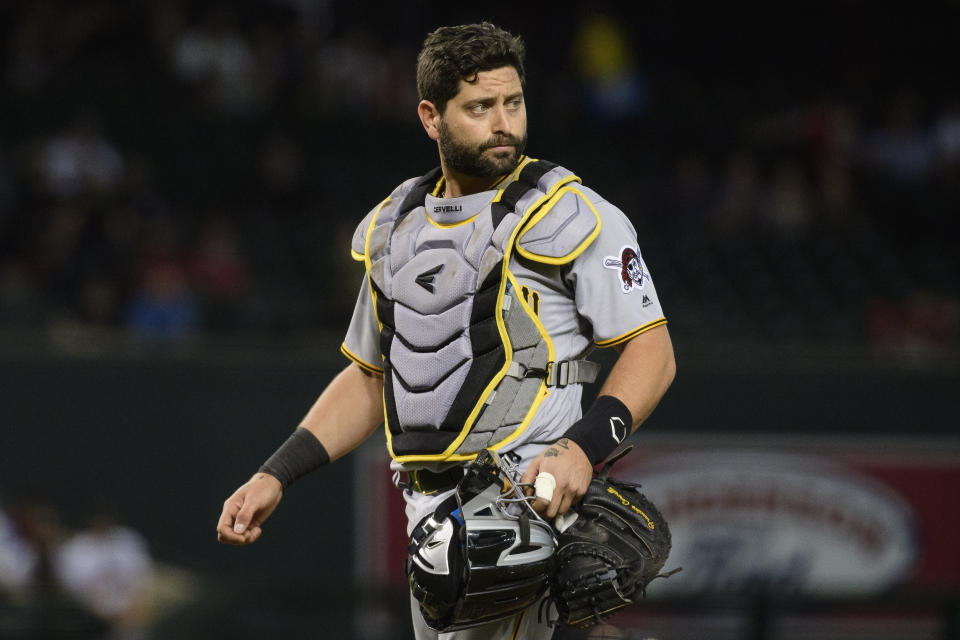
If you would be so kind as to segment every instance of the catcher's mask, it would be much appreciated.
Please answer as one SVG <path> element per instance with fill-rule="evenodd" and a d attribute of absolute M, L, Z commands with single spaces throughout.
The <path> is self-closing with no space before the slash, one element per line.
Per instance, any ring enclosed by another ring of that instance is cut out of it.
<path fill-rule="evenodd" d="M 556 544 L 552 528 L 534 512 L 515 480 L 518 476 L 515 465 L 491 451 L 483 449 L 467 469 L 454 494 L 417 525 L 410 537 L 406 570 L 410 588 L 428 625 L 441 632 L 466 628 L 514 615 L 537 601 L 546 592 Z"/>

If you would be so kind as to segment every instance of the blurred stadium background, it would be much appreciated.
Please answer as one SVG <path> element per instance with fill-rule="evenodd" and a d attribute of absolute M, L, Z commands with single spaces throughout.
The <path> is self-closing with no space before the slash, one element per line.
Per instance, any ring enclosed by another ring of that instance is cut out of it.
<path fill-rule="evenodd" d="M 884 10 L 873 3 L 775 4 L 749 10 L 719 5 L 578 2 L 466 8 L 419 3 L 373 4 L 335 0 L 264 0 L 240 3 L 133 0 L 9 0 L 0 14 L 0 638 L 410 638 L 402 576 L 402 498 L 389 486 L 382 436 L 294 487 L 253 548 L 226 548 L 215 543 L 214 526 L 222 501 L 280 443 L 343 361 L 338 350 L 362 275 L 349 256 L 348 239 L 360 217 L 399 182 L 434 167 L 436 155 L 415 117 L 414 57 L 426 33 L 439 25 L 489 19 L 524 36 L 528 44 L 529 153 L 567 165 L 632 217 L 666 309 L 678 357 L 678 379 L 654 416 L 634 438 L 639 450 L 621 472 L 642 482 L 674 525 L 676 577 L 652 584 L 647 599 L 589 637 L 681 639 L 960 639 L 960 515 L 958 215 L 960 211 L 960 91 L 954 63 L 960 6 L 954 1 Z"/>

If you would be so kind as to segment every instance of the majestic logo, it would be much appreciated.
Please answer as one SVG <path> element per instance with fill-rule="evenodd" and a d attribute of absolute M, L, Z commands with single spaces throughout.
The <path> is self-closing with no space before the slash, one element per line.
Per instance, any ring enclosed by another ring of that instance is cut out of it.
<path fill-rule="evenodd" d="M 418 275 L 415 280 L 419 285 L 432 294 L 434 291 L 434 284 L 433 284 L 435 276 L 443 270 L 444 265 L 442 263 Z"/>
<path fill-rule="evenodd" d="M 605 258 L 603 263 L 604 267 L 620 271 L 623 293 L 629 293 L 633 288 L 642 289 L 645 281 L 650 279 L 646 272 L 638 252 L 630 246 L 626 246 L 621 249 L 620 256 L 609 256 Z"/>
<path fill-rule="evenodd" d="M 619 444 L 621 443 L 626 436 L 626 426 L 621 418 L 615 416 L 610 418 L 610 425 L 613 439 Z M 616 424 L 619 423 L 619 426 Z"/>
<path fill-rule="evenodd" d="M 653 303 L 649 297 L 645 294 L 644 293 L 642 300 L 642 306 L 645 307 L 649 306 Z"/>
<path fill-rule="evenodd" d="M 462 211 L 462 205 L 439 205 L 434 207 L 434 213 L 454 213 Z"/>

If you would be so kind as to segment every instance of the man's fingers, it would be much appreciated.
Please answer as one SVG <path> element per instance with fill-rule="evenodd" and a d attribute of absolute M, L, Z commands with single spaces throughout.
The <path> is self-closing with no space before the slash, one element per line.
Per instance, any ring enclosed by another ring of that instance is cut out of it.
<path fill-rule="evenodd" d="M 552 501 L 557 482 L 555 476 L 551 473 L 542 471 L 537 474 L 534 483 L 535 495 L 540 498 L 548 502 Z"/>
<path fill-rule="evenodd" d="M 218 541 L 225 544 L 240 545 L 245 544 L 244 536 L 238 535 L 233 532 L 232 529 L 227 528 L 218 529 Z"/>
<path fill-rule="evenodd" d="M 226 517 L 222 516 L 216 527 L 218 535 L 218 539 L 221 539 L 220 541 L 224 541 L 220 538 L 229 537 L 228 533 L 232 535 L 233 521 L 232 517 Z"/>
<path fill-rule="evenodd" d="M 524 484 L 533 484 L 538 473 L 539 473 L 540 459 L 535 457 L 519 481 Z M 524 490 L 527 496 L 533 495 L 534 491 L 532 487 L 525 487 Z"/>
<path fill-rule="evenodd" d="M 573 494 L 565 493 L 562 498 L 557 508 L 557 513 L 552 516 L 559 515 L 566 513 L 570 508 L 573 502 Z"/>
<path fill-rule="evenodd" d="M 224 502 L 222 512 L 217 524 L 218 541 L 229 544 L 241 544 L 241 538 L 233 533 L 233 529 L 237 515 L 241 509 L 243 504 L 243 497 L 237 493 L 233 495 Z"/>
<path fill-rule="evenodd" d="M 225 501 L 221 515 L 217 525 L 218 541 L 230 544 L 244 544 L 248 541 L 244 534 L 250 523 L 252 510 L 246 498 L 246 493 L 242 488 Z"/>
<path fill-rule="evenodd" d="M 567 510 L 572 502 L 572 494 L 568 490 L 566 490 L 561 492 L 559 491 L 555 494 L 554 499 L 550 504 L 545 514 L 548 519 L 551 519 Z"/>
<path fill-rule="evenodd" d="M 242 499 L 238 499 L 234 496 L 231 496 L 224 504 L 220 518 L 217 525 L 217 530 L 232 528 L 234 520 L 242 505 Z"/>
<path fill-rule="evenodd" d="M 262 535 L 262 530 L 260 526 L 252 526 L 248 525 L 243 534 L 236 534 L 233 529 L 226 527 L 218 528 L 218 541 L 225 544 L 235 545 L 240 546 L 249 544 L 256 541 Z"/>
<path fill-rule="evenodd" d="M 542 515 L 546 512 L 550 505 L 551 504 L 542 498 L 538 498 L 533 502 L 532 507 L 537 514 Z"/>
<path fill-rule="evenodd" d="M 225 503 L 217 528 L 219 541 L 227 544 L 242 545 L 249 544 L 257 540 L 262 534 L 261 525 L 270 515 L 275 508 L 282 494 L 279 482 L 271 476 L 260 474 L 264 477 L 256 476 L 234 493 Z"/>
<path fill-rule="evenodd" d="M 256 512 L 254 508 L 248 501 L 244 503 L 244 507 L 239 510 L 234 521 L 233 532 L 241 536 L 251 525 Z"/>
<path fill-rule="evenodd" d="M 559 506 L 561 503 L 561 494 L 558 494 L 553 502 L 549 504 L 544 514 L 543 514 L 548 520 L 556 516 L 558 512 Z"/>

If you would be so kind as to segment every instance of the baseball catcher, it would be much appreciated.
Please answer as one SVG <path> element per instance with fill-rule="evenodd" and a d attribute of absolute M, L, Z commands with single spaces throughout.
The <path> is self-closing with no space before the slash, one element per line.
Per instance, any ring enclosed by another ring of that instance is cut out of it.
<path fill-rule="evenodd" d="M 570 626 L 585 628 L 601 622 L 632 602 L 638 594 L 643 596 L 649 582 L 658 577 L 667 577 L 681 569 L 660 573 L 671 549 L 671 535 L 667 523 L 652 502 L 639 492 L 640 485 L 610 478 L 609 471 L 615 461 L 629 452 L 632 447 L 628 448 L 605 464 L 600 474 L 593 479 L 573 518 L 559 519 L 558 548 L 554 557 L 555 571 L 552 577 L 550 602 L 555 607 L 558 621 Z"/>
<path fill-rule="evenodd" d="M 606 470 L 594 481 L 594 470 L 652 413 L 674 378 L 676 365 L 662 307 L 631 218 L 562 165 L 526 155 L 525 48 L 521 38 L 487 22 L 438 28 L 427 37 L 417 59 L 418 119 L 438 152 L 439 165 L 404 180 L 357 222 L 349 254 L 364 266 L 357 302 L 340 351 L 351 361 L 326 387 L 297 428 L 253 476 L 224 502 L 216 533 L 221 543 L 243 545 L 256 541 L 287 488 L 299 478 L 350 453 L 382 424 L 386 446 L 406 507 L 412 623 L 416 640 L 550 640 L 555 619 L 581 627 L 604 618 L 631 601 L 661 569 L 671 542 L 665 523 L 634 486 L 609 480 Z M 596 381 L 600 366 L 585 358 L 595 348 L 615 348 L 619 354 L 590 409 L 581 409 L 583 385 Z M 577 521 L 557 534 L 550 523 L 582 500 Z M 552 597 L 556 614 L 537 616 L 543 598 Z"/>

